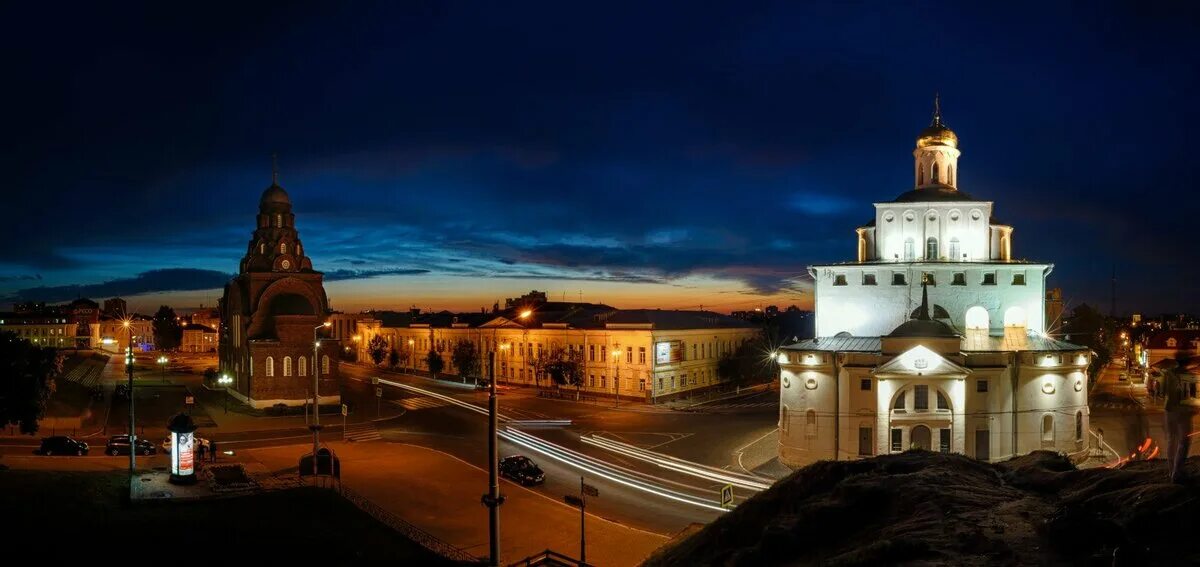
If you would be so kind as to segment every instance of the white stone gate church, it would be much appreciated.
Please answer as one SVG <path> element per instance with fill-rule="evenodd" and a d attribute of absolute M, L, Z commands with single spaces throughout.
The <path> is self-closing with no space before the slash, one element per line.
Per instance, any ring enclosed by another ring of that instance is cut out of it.
<path fill-rule="evenodd" d="M 959 191 L 958 138 L 944 123 L 936 100 L 933 123 L 920 133 L 914 153 L 914 188 L 891 201 L 876 203 L 873 221 L 858 229 L 857 261 L 810 266 L 815 288 L 816 338 L 781 348 L 780 460 L 793 467 L 824 459 L 850 459 L 916 448 L 967 454 L 991 462 L 1042 448 L 1070 453 L 1087 449 L 1088 418 L 1086 372 L 1092 356 L 1088 348 L 1045 337 L 1045 280 L 1054 266 L 1012 258 L 1012 227 L 995 220 L 991 203 Z"/>

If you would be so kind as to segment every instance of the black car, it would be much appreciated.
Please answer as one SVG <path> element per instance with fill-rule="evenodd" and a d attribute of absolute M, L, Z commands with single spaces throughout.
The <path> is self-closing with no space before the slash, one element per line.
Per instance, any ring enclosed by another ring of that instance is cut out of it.
<path fill-rule="evenodd" d="M 124 454 L 129 454 L 130 447 L 129 438 L 127 434 L 111 436 L 106 445 L 106 454 L 114 456 Z M 156 453 L 157 449 L 153 443 L 143 438 L 136 439 L 137 450 L 137 454 L 144 455 L 152 455 Z"/>
<path fill-rule="evenodd" d="M 542 470 L 527 457 L 520 455 L 514 455 L 500 459 L 499 466 L 499 471 L 500 475 L 526 486 L 541 484 L 544 482 L 544 474 Z"/>
<path fill-rule="evenodd" d="M 82 456 L 88 454 L 88 443 L 76 440 L 68 436 L 50 436 L 52 437 L 43 438 L 38 453 L 49 456 L 52 455 L 71 455 Z"/>

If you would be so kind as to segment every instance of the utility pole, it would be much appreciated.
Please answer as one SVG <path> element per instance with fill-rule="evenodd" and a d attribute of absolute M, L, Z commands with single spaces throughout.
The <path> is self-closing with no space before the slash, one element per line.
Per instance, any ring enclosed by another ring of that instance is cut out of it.
<path fill-rule="evenodd" d="M 499 506 L 504 503 L 504 498 L 499 494 L 498 475 L 497 416 L 497 404 L 495 367 L 496 351 L 494 346 L 489 352 L 490 374 L 489 387 L 489 428 L 488 433 L 489 477 L 489 492 L 482 497 L 482 502 L 489 508 L 489 565 L 496 567 L 500 566 L 499 539 Z"/>
<path fill-rule="evenodd" d="M 124 324 L 128 332 L 128 344 L 126 358 L 126 370 L 128 377 L 129 411 L 129 432 L 130 450 L 129 465 L 130 483 L 135 473 L 136 463 L 136 437 L 135 418 L 134 383 L 134 359 L 132 337 L 132 327 L 130 319 L 125 319 Z"/>

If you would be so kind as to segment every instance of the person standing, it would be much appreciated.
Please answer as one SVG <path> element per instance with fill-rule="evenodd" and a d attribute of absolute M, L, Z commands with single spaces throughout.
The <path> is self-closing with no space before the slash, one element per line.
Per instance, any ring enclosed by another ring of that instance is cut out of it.
<path fill-rule="evenodd" d="M 1180 377 L 1181 368 L 1177 366 L 1163 371 L 1162 393 L 1165 397 L 1164 408 L 1164 423 L 1168 440 L 1167 457 L 1169 478 L 1174 484 L 1184 481 L 1186 462 L 1190 448 L 1190 437 L 1192 430 L 1193 409 L 1184 402 L 1186 385 Z"/>
<path fill-rule="evenodd" d="M 209 449 L 210 457 L 210 461 L 214 463 L 217 461 L 217 442 L 213 439 L 210 443 Z"/>

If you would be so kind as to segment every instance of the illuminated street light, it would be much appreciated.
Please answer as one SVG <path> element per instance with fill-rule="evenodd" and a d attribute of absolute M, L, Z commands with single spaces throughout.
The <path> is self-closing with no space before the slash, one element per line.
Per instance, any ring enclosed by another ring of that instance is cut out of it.
<path fill-rule="evenodd" d="M 226 394 L 224 406 L 224 411 L 227 415 L 228 411 L 229 386 L 233 381 L 232 377 L 230 377 L 227 373 L 223 373 L 218 379 L 218 383 L 225 388 Z"/>
<path fill-rule="evenodd" d="M 165 373 L 166 366 L 169 361 L 168 357 L 162 356 L 157 358 L 157 362 L 160 366 L 162 373 L 162 380 L 164 383 L 166 382 Z"/>
<path fill-rule="evenodd" d="M 614 362 L 614 369 L 615 367 L 614 378 L 615 406 L 619 408 L 619 374 L 620 370 L 619 363 L 621 352 L 619 348 L 613 348 L 612 355 Z"/>
<path fill-rule="evenodd" d="M 532 311 L 527 309 L 523 311 L 519 314 L 519 318 L 524 319 L 528 318 L 532 313 Z"/>
<path fill-rule="evenodd" d="M 319 420 L 319 371 L 320 367 L 319 352 L 320 343 L 317 334 L 320 329 L 329 327 L 333 324 L 329 321 L 325 321 L 320 325 L 314 327 L 314 355 L 312 360 L 313 388 L 313 421 L 310 427 L 313 433 L 313 450 L 312 454 L 313 474 L 315 478 L 317 474 L 317 455 L 319 448 L 319 432 L 321 428 Z"/>

